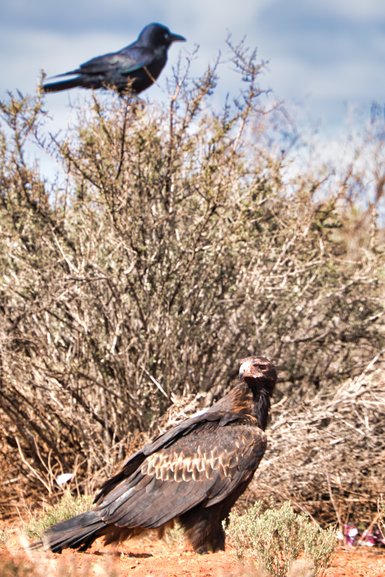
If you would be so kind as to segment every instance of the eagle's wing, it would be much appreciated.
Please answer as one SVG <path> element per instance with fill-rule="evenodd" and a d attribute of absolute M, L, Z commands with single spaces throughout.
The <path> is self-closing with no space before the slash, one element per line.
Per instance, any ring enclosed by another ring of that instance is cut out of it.
<path fill-rule="evenodd" d="M 255 426 L 233 424 L 229 426 L 219 427 L 203 427 L 193 435 L 180 438 L 170 446 L 161 448 L 145 457 L 138 468 L 128 477 L 124 478 L 99 500 L 96 512 L 106 524 L 112 524 L 122 527 L 158 527 L 199 504 L 209 507 L 223 500 L 239 486 L 250 480 L 262 457 L 266 446 L 266 435 Z"/>
<path fill-rule="evenodd" d="M 139 468 L 146 458 L 161 449 L 165 449 L 171 446 L 179 439 L 187 436 L 193 431 L 214 423 L 221 427 L 239 419 L 239 415 L 229 411 L 217 411 L 215 404 L 211 407 L 200 411 L 157 437 L 151 442 L 135 453 L 128 459 L 122 469 L 114 476 L 106 481 L 101 487 L 94 500 L 94 503 L 99 503 L 111 490 L 125 479 L 130 476 Z"/>

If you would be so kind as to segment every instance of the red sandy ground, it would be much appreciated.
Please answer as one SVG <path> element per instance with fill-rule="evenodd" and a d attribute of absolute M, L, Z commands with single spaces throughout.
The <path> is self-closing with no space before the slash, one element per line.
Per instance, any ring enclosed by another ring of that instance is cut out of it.
<path fill-rule="evenodd" d="M 99 577 L 221 577 L 263 577 L 263 574 L 250 565 L 240 563 L 230 549 L 225 552 L 201 556 L 185 550 L 184 545 L 145 538 L 130 541 L 119 546 L 117 550 L 96 544 L 90 552 L 80 553 L 68 550 L 59 555 L 38 551 L 28 554 L 20 551 L 20 546 L 9 546 L 0 548 L 0 570 L 6 577 L 19 573 L 3 569 L 8 561 L 20 565 L 30 565 L 36 569 L 30 573 L 35 577 Z M 332 558 L 330 567 L 324 572 L 324 577 L 385 577 L 385 549 L 359 548 L 339 549 Z M 297 577 L 305 577 L 302 573 Z"/>

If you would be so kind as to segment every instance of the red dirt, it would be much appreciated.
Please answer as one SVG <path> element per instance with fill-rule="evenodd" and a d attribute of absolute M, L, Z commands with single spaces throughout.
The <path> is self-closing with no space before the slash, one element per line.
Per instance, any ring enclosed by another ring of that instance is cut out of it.
<path fill-rule="evenodd" d="M 91 552 L 81 553 L 68 550 L 59 555 L 37 551 L 30 554 L 20 551 L 20 547 L 0 548 L 0 574 L 18 575 L 16 572 L 2 570 L 7 562 L 12 560 L 17 565 L 29 565 L 36 568 L 30 574 L 37 577 L 91 577 L 95 576 L 126 577 L 263 577 L 262 573 L 256 570 L 252 565 L 240 563 L 230 549 L 225 552 L 202 556 L 185 550 L 182 545 L 147 538 L 133 540 L 121 545 L 116 549 L 95 545 Z M 324 577 L 385 577 L 385 550 L 359 547 L 361 548 L 339 549 L 333 557 L 330 566 L 325 572 Z"/>

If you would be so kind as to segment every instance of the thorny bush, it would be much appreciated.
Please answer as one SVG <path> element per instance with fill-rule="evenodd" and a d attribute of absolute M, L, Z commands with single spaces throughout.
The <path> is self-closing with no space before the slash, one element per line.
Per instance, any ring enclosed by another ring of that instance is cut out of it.
<path fill-rule="evenodd" d="M 189 65 L 175 70 L 168 103 L 134 103 L 128 98 L 91 96 L 79 110 L 78 119 L 69 131 L 54 135 L 48 133 L 42 96 L 11 95 L 1 104 L 0 169 L 0 377 L 1 453 L 6 471 L 3 511 L 9 511 L 18 490 L 25 496 L 36 489 L 48 496 L 58 491 L 54 481 L 57 473 L 76 471 L 79 485 L 99 469 L 103 478 L 134 441 L 130 436 L 156 428 L 158 418 L 176 397 L 206 393 L 205 403 L 221 395 L 236 377 L 239 357 L 260 352 L 273 358 L 280 368 L 281 381 L 277 398 L 310 398 L 325 387 L 336 387 L 349 375 L 355 375 L 383 345 L 381 255 L 374 209 L 366 213 L 366 234 L 352 256 L 345 229 L 358 176 L 353 165 L 348 172 L 335 175 L 321 163 L 303 166 L 298 173 L 292 167 L 300 162 L 294 143 L 280 137 L 288 129 L 278 107 L 271 106 L 259 83 L 262 66 L 242 45 L 234 50 L 241 92 L 218 112 L 211 103 L 217 81 L 217 67 L 210 68 L 198 82 L 189 78 Z M 37 162 L 30 160 L 32 146 L 39 146 L 62 166 L 56 179 L 43 178 Z"/>

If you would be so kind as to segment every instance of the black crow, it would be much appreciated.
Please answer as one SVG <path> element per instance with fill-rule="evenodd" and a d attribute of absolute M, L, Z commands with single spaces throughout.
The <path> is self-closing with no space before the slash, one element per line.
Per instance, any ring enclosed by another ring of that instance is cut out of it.
<path fill-rule="evenodd" d="M 106 54 L 89 60 L 76 69 L 54 77 L 69 76 L 75 76 L 72 78 L 43 84 L 43 91 L 48 92 L 56 92 L 76 87 L 96 89 L 103 88 L 113 88 L 121 94 L 126 91 L 138 94 L 153 84 L 160 74 L 166 63 L 168 49 L 174 41 L 185 41 L 185 37 L 173 33 L 166 27 L 158 23 L 151 23 L 144 28 L 136 41 L 117 52 Z"/>

